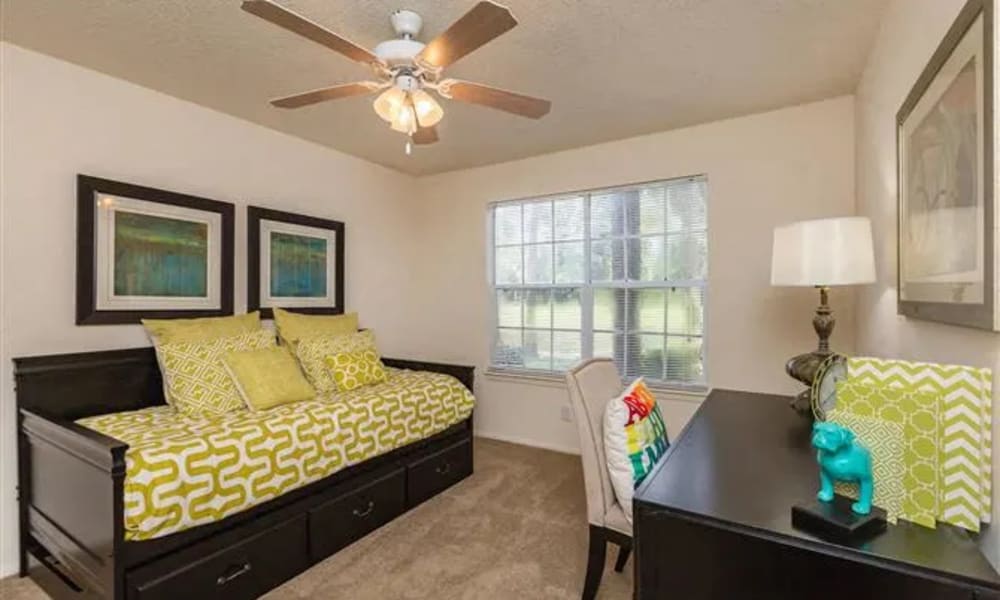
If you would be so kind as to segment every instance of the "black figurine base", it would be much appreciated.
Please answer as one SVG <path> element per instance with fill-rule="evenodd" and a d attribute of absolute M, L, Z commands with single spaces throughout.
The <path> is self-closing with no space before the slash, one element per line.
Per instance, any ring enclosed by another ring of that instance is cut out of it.
<path fill-rule="evenodd" d="M 886 512 L 882 509 L 873 506 L 869 515 L 858 515 L 850 509 L 855 500 L 841 495 L 835 495 L 834 500 L 828 503 L 817 500 L 792 506 L 792 523 L 793 527 L 832 541 L 845 542 L 862 540 L 873 537 L 886 529 Z"/>

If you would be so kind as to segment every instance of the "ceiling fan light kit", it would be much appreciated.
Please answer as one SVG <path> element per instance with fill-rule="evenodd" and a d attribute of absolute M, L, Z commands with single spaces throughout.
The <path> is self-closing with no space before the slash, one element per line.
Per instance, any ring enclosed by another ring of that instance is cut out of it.
<path fill-rule="evenodd" d="M 405 149 L 409 155 L 413 144 L 431 144 L 439 140 L 435 126 L 443 119 L 444 111 L 440 104 L 427 90 L 433 91 L 444 98 L 485 106 L 521 116 L 537 119 L 548 113 L 552 104 L 548 101 L 476 83 L 441 78 L 442 70 L 518 24 L 509 9 L 490 0 L 481 1 L 427 45 L 415 39 L 422 29 L 422 17 L 412 10 L 396 10 L 390 16 L 390 22 L 398 38 L 382 42 L 370 51 L 269 0 L 245 0 L 241 6 L 244 11 L 313 41 L 372 68 L 378 80 L 337 85 L 272 100 L 274 107 L 292 109 L 336 99 L 381 92 L 373 102 L 374 110 L 392 129 L 408 136 Z"/>

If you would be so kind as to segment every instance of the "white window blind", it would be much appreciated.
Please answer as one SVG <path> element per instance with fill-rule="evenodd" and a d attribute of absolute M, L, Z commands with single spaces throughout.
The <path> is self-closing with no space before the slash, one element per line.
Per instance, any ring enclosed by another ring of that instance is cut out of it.
<path fill-rule="evenodd" d="M 704 385 L 705 300 L 707 272 L 707 181 L 700 176 L 560 196 L 500 202 L 490 206 L 490 272 L 495 301 L 492 369 L 518 372 L 559 373 L 583 357 L 613 356 L 621 373 L 670 384 Z"/>

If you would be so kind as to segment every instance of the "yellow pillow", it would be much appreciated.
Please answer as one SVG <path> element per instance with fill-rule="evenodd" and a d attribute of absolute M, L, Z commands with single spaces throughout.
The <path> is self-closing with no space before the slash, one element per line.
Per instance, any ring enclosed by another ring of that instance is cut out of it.
<path fill-rule="evenodd" d="M 387 380 L 387 373 L 384 366 L 374 349 L 353 352 L 343 352 L 326 357 L 325 360 L 339 391 L 350 391 L 363 386 L 381 383 Z"/>
<path fill-rule="evenodd" d="M 175 408 L 188 416 L 216 416 L 245 407 L 243 401 L 223 362 L 223 357 L 230 352 L 253 350 L 275 347 L 274 335 L 266 329 L 234 336 L 205 341 L 170 343 L 159 347 L 162 356 L 164 380 Z"/>
<path fill-rule="evenodd" d="M 370 350 L 377 353 L 373 331 L 368 330 L 348 335 L 322 336 L 308 337 L 301 339 L 295 348 L 295 353 L 301 367 L 307 378 L 319 394 L 327 394 L 337 391 L 338 387 L 329 368 L 326 363 L 326 357 L 338 354 Z"/>
<path fill-rule="evenodd" d="M 233 336 L 243 333 L 256 331 L 261 329 L 259 310 L 246 314 L 222 317 L 215 317 L 184 319 L 143 319 L 142 323 L 155 345 L 180 342 L 195 342 Z"/>
<path fill-rule="evenodd" d="M 290 312 L 280 308 L 273 308 L 275 325 L 282 343 L 287 345 L 294 351 L 296 345 L 301 338 L 316 336 L 332 336 L 356 333 L 358 329 L 358 313 L 352 313 L 337 315 L 309 315 Z"/>
<path fill-rule="evenodd" d="M 310 400 L 315 397 L 315 392 L 301 372 L 294 358 L 285 347 L 272 347 L 258 350 L 226 353 L 223 362 L 240 395 L 250 409 L 255 411 L 266 410 L 282 404 Z"/>

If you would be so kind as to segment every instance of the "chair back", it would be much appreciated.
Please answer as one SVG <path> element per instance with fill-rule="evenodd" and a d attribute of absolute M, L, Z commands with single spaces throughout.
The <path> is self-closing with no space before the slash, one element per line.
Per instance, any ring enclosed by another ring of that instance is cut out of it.
<path fill-rule="evenodd" d="M 594 358 L 582 361 L 567 371 L 566 376 L 569 394 L 579 432 L 588 510 L 588 519 L 591 524 L 605 527 L 605 516 L 616 501 L 608 473 L 605 455 L 603 426 L 605 410 L 608 401 L 620 394 L 624 388 L 621 378 L 612 359 L 608 358 Z"/>

